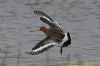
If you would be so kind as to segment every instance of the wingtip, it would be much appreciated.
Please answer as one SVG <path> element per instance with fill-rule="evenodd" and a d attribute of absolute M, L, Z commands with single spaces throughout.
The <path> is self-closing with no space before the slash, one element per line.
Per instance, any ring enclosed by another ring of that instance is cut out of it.
<path fill-rule="evenodd" d="M 34 12 L 36 15 L 42 17 L 40 16 L 44 17 L 43 16 L 47 18 L 51 21 L 54 22 L 51 17 L 50 18 L 47 14 L 40 10 L 34 10 Z"/>
<path fill-rule="evenodd" d="M 40 11 L 41 10 L 34 10 L 34 13 L 36 13 Z"/>
<path fill-rule="evenodd" d="M 37 14 L 41 11 L 38 10 L 34 10 L 34 12 L 38 17 L 39 15 Z"/>
<path fill-rule="evenodd" d="M 44 15 L 44 12 L 39 10 L 34 10 L 34 12 L 37 16 L 41 16 L 40 17 Z"/>
<path fill-rule="evenodd" d="M 34 55 L 34 52 L 32 51 L 26 51 L 25 53 L 30 55 Z"/>

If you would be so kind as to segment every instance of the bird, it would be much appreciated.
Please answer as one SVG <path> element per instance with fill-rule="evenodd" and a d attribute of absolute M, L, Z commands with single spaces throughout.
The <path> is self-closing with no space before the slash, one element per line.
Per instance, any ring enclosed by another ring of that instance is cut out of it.
<path fill-rule="evenodd" d="M 61 25 L 57 22 L 55 21 L 45 13 L 42 11 L 38 10 L 34 10 L 34 12 L 38 17 L 39 15 L 40 20 L 48 25 L 50 27 L 42 26 L 38 28 L 40 29 L 30 31 L 30 32 L 41 31 L 47 36 L 41 41 L 33 47 L 31 51 L 25 53 L 32 55 L 37 55 L 44 52 L 45 51 L 46 51 L 52 47 L 56 45 L 60 45 L 60 52 L 62 56 L 62 48 L 65 47 L 66 47 L 71 44 L 71 39 L 70 34 L 68 31 L 67 33 L 65 32 L 64 31 L 61 27 Z"/>

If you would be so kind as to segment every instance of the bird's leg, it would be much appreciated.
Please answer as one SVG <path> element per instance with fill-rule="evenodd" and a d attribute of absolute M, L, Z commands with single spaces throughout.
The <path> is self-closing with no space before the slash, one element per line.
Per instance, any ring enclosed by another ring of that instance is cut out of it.
<path fill-rule="evenodd" d="M 61 46 L 60 50 L 61 56 L 62 54 L 62 48 Z"/>

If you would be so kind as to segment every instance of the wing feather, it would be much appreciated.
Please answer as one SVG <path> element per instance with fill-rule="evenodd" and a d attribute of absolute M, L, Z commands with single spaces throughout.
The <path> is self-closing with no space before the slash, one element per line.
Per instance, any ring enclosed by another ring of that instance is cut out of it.
<path fill-rule="evenodd" d="M 53 41 L 50 37 L 47 37 L 41 41 L 32 48 L 32 51 L 26 53 L 32 55 L 36 55 L 48 50 L 49 49 L 55 45 L 56 43 L 57 45 L 57 43 Z"/>
<path fill-rule="evenodd" d="M 39 10 L 35 10 L 34 13 L 38 16 L 42 16 L 40 17 L 44 16 L 48 18 L 51 22 L 54 22 L 51 17 L 50 17 L 45 13 Z"/>
<path fill-rule="evenodd" d="M 52 28 L 56 27 L 57 28 L 61 28 L 58 22 L 54 22 L 51 17 L 50 17 L 45 13 L 44 12 L 39 10 L 35 10 L 34 13 L 38 16 L 40 16 L 40 20 L 47 24 Z"/>

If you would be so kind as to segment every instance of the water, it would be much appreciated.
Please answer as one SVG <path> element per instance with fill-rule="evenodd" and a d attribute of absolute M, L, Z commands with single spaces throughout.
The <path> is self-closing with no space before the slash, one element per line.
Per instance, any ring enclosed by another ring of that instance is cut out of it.
<path fill-rule="evenodd" d="M 80 64 L 87 61 L 100 61 L 100 0 L 0 0 L 0 65 L 3 66 L 64 66 L 66 65 L 62 62 L 65 61 L 71 61 L 75 60 L 79 61 Z M 25 50 L 26 51 L 30 50 L 33 46 L 45 37 L 43 33 L 41 32 L 30 33 L 29 30 L 30 32 L 33 28 L 35 29 L 38 25 L 38 27 L 45 24 L 39 20 L 39 19 L 33 12 L 36 8 L 45 12 L 54 19 L 54 20 L 59 22 L 62 26 L 66 32 L 70 32 L 72 40 L 72 44 L 68 47 L 63 49 L 63 53 L 61 56 L 59 52 L 60 48 L 58 47 L 54 47 L 46 52 L 42 53 L 38 55 L 33 56 L 31 55 L 25 54 Z M 97 66 L 99 66 L 99 64 L 94 65 Z"/>

